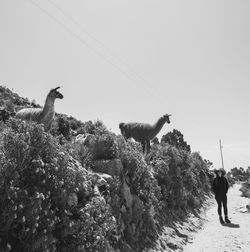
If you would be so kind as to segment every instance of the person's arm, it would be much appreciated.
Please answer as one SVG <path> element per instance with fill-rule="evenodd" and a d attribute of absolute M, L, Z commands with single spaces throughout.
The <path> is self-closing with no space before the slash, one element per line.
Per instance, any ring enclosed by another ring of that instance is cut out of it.
<path fill-rule="evenodd" d="M 226 194 L 228 191 L 229 185 L 228 181 L 224 176 L 225 180 L 226 188 Z"/>

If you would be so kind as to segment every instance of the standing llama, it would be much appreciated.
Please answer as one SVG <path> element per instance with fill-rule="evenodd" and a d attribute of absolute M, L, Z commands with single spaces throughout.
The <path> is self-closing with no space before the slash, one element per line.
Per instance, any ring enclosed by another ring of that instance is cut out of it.
<path fill-rule="evenodd" d="M 142 123 L 130 122 L 132 123 L 120 123 L 119 126 L 121 133 L 124 137 L 127 141 L 127 139 L 132 137 L 136 141 L 141 143 L 143 148 L 143 154 L 145 151 L 145 146 L 146 148 L 146 152 L 147 154 L 150 150 L 150 140 L 152 140 L 160 131 L 165 123 L 170 123 L 170 121 L 169 117 L 171 116 L 170 114 L 166 114 L 159 118 L 157 122 L 153 125 Z"/>
<path fill-rule="evenodd" d="M 55 99 L 62 99 L 63 95 L 58 91 L 57 90 L 61 87 L 58 87 L 54 89 L 51 89 L 47 96 L 44 107 L 42 108 L 24 108 L 17 112 L 16 117 L 24 120 L 36 122 L 40 124 L 44 124 L 44 127 L 45 131 L 49 131 L 51 128 L 52 123 L 54 119 L 55 113 L 54 105 Z"/>

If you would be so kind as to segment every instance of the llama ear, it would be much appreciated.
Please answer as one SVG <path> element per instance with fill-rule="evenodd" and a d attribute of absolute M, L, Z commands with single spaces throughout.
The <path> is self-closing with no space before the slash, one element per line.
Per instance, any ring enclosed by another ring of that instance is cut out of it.
<path fill-rule="evenodd" d="M 169 114 L 168 114 L 169 117 L 173 115 Z"/>
<path fill-rule="evenodd" d="M 53 90 L 58 91 L 56 90 L 60 88 L 60 87 L 60 86 L 56 88 Z"/>

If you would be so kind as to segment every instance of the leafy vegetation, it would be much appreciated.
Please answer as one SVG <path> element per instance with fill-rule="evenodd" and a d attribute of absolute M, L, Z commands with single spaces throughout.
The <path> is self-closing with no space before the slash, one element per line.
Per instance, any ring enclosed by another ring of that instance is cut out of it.
<path fill-rule="evenodd" d="M 169 144 L 177 148 L 178 149 L 182 149 L 186 151 L 191 152 L 191 148 L 190 147 L 184 139 L 184 137 L 182 133 L 176 129 L 175 128 L 172 132 L 168 132 L 168 133 L 162 136 L 161 141 Z"/>
<path fill-rule="evenodd" d="M 210 191 L 210 182 L 207 162 L 203 160 L 199 153 L 191 153 L 184 141 L 181 133 L 176 131 L 174 135 L 180 137 L 176 144 L 165 141 L 160 142 L 155 139 L 151 152 L 146 158 L 142 155 L 141 146 L 135 142 L 126 141 L 120 136 L 108 131 L 101 121 L 84 123 L 66 115 L 57 115 L 50 134 L 43 131 L 43 126 L 32 123 L 27 123 L 13 118 L 11 113 L 7 119 L 0 121 L 0 251 L 119 251 L 140 251 L 153 245 L 157 238 L 162 226 L 186 216 L 189 211 L 198 211 Z M 2 86 L 0 90 L 1 100 L 1 105 L 4 111 L 15 111 L 24 106 L 35 106 L 27 100 L 22 98 Z M 110 168 L 104 174 L 101 169 L 98 173 L 92 171 L 98 164 L 98 169 Z"/>
<path fill-rule="evenodd" d="M 241 167 L 240 168 L 236 167 L 232 168 L 227 174 L 227 175 L 230 179 L 232 183 L 235 183 L 237 181 L 245 181 L 249 179 L 250 177 L 250 168 L 249 166 L 246 170 Z"/>
<path fill-rule="evenodd" d="M 1 242 L 2 249 L 10 247 L 15 251 L 69 251 L 79 248 L 92 251 L 87 249 L 106 251 L 104 248 L 109 246 L 109 237 L 111 233 L 116 227 L 116 222 L 111 213 L 108 205 L 103 204 L 102 199 L 97 197 L 89 198 L 94 194 L 92 186 L 92 181 L 87 172 L 79 166 L 73 165 L 65 149 L 57 143 L 56 139 L 44 132 L 41 126 L 33 124 L 26 124 L 17 120 L 12 120 L 6 126 L 1 134 L 0 179 L 0 218 Z M 72 197 L 75 198 L 76 203 L 70 203 Z"/>

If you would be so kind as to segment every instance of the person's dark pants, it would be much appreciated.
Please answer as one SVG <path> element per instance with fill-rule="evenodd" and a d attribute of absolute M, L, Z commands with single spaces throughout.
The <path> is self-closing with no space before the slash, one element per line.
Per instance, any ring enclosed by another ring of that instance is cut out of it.
<path fill-rule="evenodd" d="M 219 216 L 221 216 L 222 206 L 223 204 L 224 214 L 226 217 L 228 213 L 227 206 L 227 196 L 225 195 L 216 195 L 215 198 L 217 202 L 218 206 L 218 212 Z"/>

